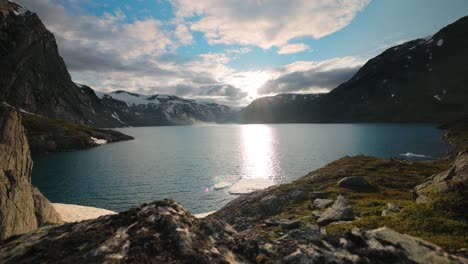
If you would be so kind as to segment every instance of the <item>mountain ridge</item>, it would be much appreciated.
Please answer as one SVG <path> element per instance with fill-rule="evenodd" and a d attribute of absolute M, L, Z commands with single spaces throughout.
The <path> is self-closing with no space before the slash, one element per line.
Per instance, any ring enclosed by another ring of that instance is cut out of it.
<path fill-rule="evenodd" d="M 305 122 L 446 122 L 462 118 L 468 114 L 468 108 L 464 99 L 468 97 L 468 78 L 465 74 L 468 70 L 466 63 L 468 56 L 468 15 L 445 27 L 429 38 L 413 40 L 390 48 L 370 60 L 349 80 L 343 83 L 327 94 L 323 94 L 320 98 L 303 102 L 300 107 L 292 106 L 291 100 L 284 100 L 266 104 L 262 98 L 256 100 L 241 111 L 238 118 L 240 122 L 248 123 L 259 122 L 276 123 Z"/>

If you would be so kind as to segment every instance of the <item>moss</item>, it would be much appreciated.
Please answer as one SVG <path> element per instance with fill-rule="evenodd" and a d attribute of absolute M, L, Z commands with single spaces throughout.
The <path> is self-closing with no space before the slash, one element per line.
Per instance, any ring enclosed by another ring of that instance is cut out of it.
<path fill-rule="evenodd" d="M 327 231 L 332 234 L 340 234 L 355 227 L 369 229 L 373 229 L 385 226 L 389 227 L 399 232 L 422 238 L 439 245 L 449 250 L 455 250 L 468 247 L 468 222 L 467 224 L 468 215 L 466 209 L 468 206 L 468 191 L 461 193 L 454 193 L 443 195 L 438 195 L 433 201 L 426 203 L 412 203 L 408 205 L 398 214 L 391 216 L 367 216 L 350 223 L 339 225 L 335 225 L 327 227 Z"/>
<path fill-rule="evenodd" d="M 92 137 L 104 139 L 110 142 L 134 139 L 131 137 L 123 134 L 119 132 L 110 130 L 93 128 L 64 121 L 51 119 L 44 117 L 28 114 L 23 114 L 23 122 L 29 142 L 31 150 L 34 154 L 51 152 L 66 151 L 90 148 L 96 145 L 89 139 Z"/>

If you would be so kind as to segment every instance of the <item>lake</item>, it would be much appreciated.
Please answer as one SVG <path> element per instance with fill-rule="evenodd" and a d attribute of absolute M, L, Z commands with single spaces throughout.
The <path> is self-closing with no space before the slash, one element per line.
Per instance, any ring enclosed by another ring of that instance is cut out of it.
<path fill-rule="evenodd" d="M 291 181 L 325 165 L 330 162 L 344 156 L 362 154 L 385 158 L 394 157 L 417 159 L 441 157 L 446 154 L 449 146 L 441 141 L 444 131 L 436 129 L 436 125 L 426 124 L 276 124 L 274 125 L 214 125 L 125 128 L 118 130 L 135 137 L 135 140 L 108 144 L 88 150 L 47 155 L 34 157 L 34 164 L 32 182 L 53 202 L 79 204 L 121 211 L 142 203 L 167 198 L 174 198 L 194 213 L 208 212 L 218 209 L 241 193 L 264 186 Z"/>

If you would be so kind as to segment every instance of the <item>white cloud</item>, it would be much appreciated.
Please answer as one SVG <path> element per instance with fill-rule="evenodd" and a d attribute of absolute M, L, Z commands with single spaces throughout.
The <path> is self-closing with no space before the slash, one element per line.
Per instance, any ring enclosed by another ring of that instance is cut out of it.
<path fill-rule="evenodd" d="M 299 61 L 274 69 L 270 70 L 271 79 L 266 82 L 263 86 L 258 89 L 258 94 L 263 95 L 274 95 L 280 93 L 319 93 L 328 92 L 335 88 L 340 84 L 350 79 L 365 62 L 363 59 L 352 57 L 342 57 L 318 62 L 310 61 Z"/>
<path fill-rule="evenodd" d="M 289 44 L 281 47 L 277 52 L 279 54 L 289 54 L 296 53 L 310 49 L 309 48 L 309 46 L 305 44 L 301 43 L 297 43 L 299 44 Z"/>
<path fill-rule="evenodd" d="M 254 45 L 266 49 L 276 46 L 285 46 L 289 40 L 299 37 L 307 36 L 318 38 L 331 34 L 348 25 L 356 15 L 360 11 L 371 1 L 369 0 L 276 0 L 248 0 L 240 2 L 236 0 L 175 0 L 171 2 L 175 8 L 177 16 L 180 22 L 185 18 L 200 18 L 191 23 L 191 30 L 203 32 L 209 44 L 231 44 Z"/>

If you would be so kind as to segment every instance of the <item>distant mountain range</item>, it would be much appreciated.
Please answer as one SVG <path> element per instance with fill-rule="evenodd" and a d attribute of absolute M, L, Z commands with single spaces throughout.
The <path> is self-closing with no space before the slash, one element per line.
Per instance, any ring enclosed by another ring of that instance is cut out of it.
<path fill-rule="evenodd" d="M 97 93 L 88 86 L 76 84 L 72 81 L 63 60 L 59 55 L 54 35 L 46 29 L 36 14 L 10 1 L 0 0 L 0 103 L 4 102 L 34 114 L 90 126 L 105 127 L 140 126 L 192 124 L 198 122 L 223 122 L 231 112 L 229 107 L 212 103 L 203 103 L 174 96 L 158 95 L 146 96 L 120 91 L 107 94 Z"/>
<path fill-rule="evenodd" d="M 259 98 L 241 111 L 238 117 L 240 122 L 251 123 L 329 122 L 443 122 L 457 119 L 466 116 L 468 112 L 468 17 L 465 17 L 444 28 L 434 35 L 428 38 L 414 40 L 388 49 L 378 56 L 370 60 L 348 81 L 340 85 L 329 93 L 314 96 L 310 95 L 301 95 L 283 94 L 272 97 Z"/>
<path fill-rule="evenodd" d="M 104 127 L 172 125 L 191 124 L 202 122 L 281 123 L 331 122 L 446 122 L 465 116 L 468 112 L 468 17 L 463 18 L 428 38 L 414 40 L 391 48 L 369 61 L 349 80 L 327 94 L 282 94 L 271 97 L 259 98 L 236 114 L 229 107 L 213 103 L 205 103 L 169 95 L 144 95 L 121 91 L 104 94 L 95 91 L 88 86 L 77 84 L 72 81 L 63 60 L 59 55 L 55 38 L 44 26 L 37 15 L 10 1 L 0 0 L 0 103 L 4 102 L 34 114 L 89 126 Z"/>

